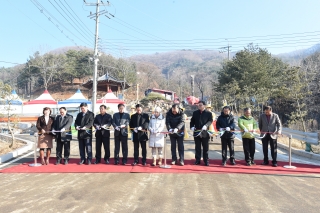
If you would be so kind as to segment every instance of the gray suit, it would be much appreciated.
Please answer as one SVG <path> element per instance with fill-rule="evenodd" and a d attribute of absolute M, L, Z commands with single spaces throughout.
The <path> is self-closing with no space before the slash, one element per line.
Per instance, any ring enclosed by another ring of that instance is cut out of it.
<path fill-rule="evenodd" d="M 59 131 L 64 128 L 65 130 L 65 132 L 57 132 L 56 135 L 56 139 L 57 143 L 56 150 L 57 162 L 61 163 L 60 162 L 62 158 L 62 151 L 64 148 L 64 157 L 65 161 L 68 161 L 69 160 L 70 152 L 70 141 L 72 140 L 71 127 L 73 120 L 73 116 L 69 114 L 66 114 L 62 121 L 62 117 L 61 115 L 57 115 L 55 119 L 53 130 L 54 129 L 58 131 Z"/>
<path fill-rule="evenodd" d="M 261 114 L 259 118 L 259 127 L 261 134 L 262 137 L 265 134 L 262 132 L 268 132 L 273 133 L 277 131 L 280 131 L 281 133 L 282 127 L 281 122 L 278 115 L 274 113 L 272 113 L 270 117 L 270 121 L 268 122 L 266 114 Z M 273 139 L 277 139 L 277 134 L 270 134 L 270 137 Z"/>
<path fill-rule="evenodd" d="M 260 115 L 259 122 L 259 127 L 262 137 L 265 133 L 265 137 L 262 140 L 264 159 L 264 165 L 270 164 L 269 163 L 268 156 L 268 146 L 270 142 L 270 146 L 272 159 L 273 166 L 277 164 L 277 134 L 272 134 L 274 133 L 281 132 L 282 128 L 281 122 L 278 115 L 274 113 L 270 114 L 270 118 L 269 123 L 266 114 L 264 114 Z"/>
<path fill-rule="evenodd" d="M 120 118 L 120 113 L 115 113 L 113 116 L 112 122 L 112 126 L 115 128 L 121 126 L 121 125 L 125 125 L 125 127 L 120 129 L 120 131 L 116 130 L 114 132 L 114 140 L 115 144 L 114 153 L 115 164 L 118 164 L 119 162 L 120 142 L 121 142 L 122 155 L 123 155 L 122 163 L 125 164 L 127 163 L 128 149 L 128 128 L 130 121 L 130 115 L 127 113 L 123 113 L 121 119 Z"/>

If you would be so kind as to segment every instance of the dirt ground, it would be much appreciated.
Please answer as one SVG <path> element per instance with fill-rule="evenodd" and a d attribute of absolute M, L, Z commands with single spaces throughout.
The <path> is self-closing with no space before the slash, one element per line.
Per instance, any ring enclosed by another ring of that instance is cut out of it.
<path fill-rule="evenodd" d="M 13 147 L 11 148 L 9 148 L 10 143 L 9 141 L 5 141 L 0 139 L 0 155 L 8 153 L 23 146 L 24 144 L 25 146 L 25 143 L 20 141 L 18 141 L 16 140 Z"/>

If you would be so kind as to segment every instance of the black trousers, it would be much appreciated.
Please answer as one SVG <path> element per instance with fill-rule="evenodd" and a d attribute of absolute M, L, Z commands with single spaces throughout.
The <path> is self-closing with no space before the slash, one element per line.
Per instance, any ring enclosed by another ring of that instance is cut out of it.
<path fill-rule="evenodd" d="M 272 139 L 270 135 L 271 134 L 266 134 L 266 135 L 262 140 L 263 150 L 264 158 L 264 162 L 268 162 L 268 146 L 270 142 L 271 155 L 272 159 L 272 163 L 275 164 L 277 163 L 277 139 Z"/>
<path fill-rule="evenodd" d="M 134 146 L 134 160 L 135 162 L 139 162 L 139 147 L 141 144 L 142 154 L 142 163 L 145 163 L 146 162 L 146 158 L 147 152 L 146 145 L 147 141 L 135 141 L 133 142 Z"/>
<path fill-rule="evenodd" d="M 110 156 L 110 137 L 96 137 L 96 153 L 95 158 L 96 156 L 96 161 L 101 161 L 101 149 L 102 145 L 103 145 L 105 153 L 104 158 L 105 162 L 107 160 L 109 160 Z"/>
<path fill-rule="evenodd" d="M 115 136 L 114 137 L 115 144 L 114 153 L 114 157 L 115 161 L 119 162 L 120 142 L 121 143 L 122 155 L 123 157 L 122 162 L 125 163 L 127 162 L 128 150 L 128 137 L 120 134 L 121 135 Z"/>
<path fill-rule="evenodd" d="M 252 161 L 254 161 L 255 147 L 255 139 L 242 138 L 244 154 L 245 156 L 245 161 L 248 163 Z"/>
<path fill-rule="evenodd" d="M 195 155 L 196 161 L 200 161 L 201 159 L 201 145 L 203 149 L 203 161 L 206 162 L 210 159 L 208 158 L 209 144 L 209 137 L 204 138 L 198 137 L 194 137 L 195 145 Z"/>
<path fill-rule="evenodd" d="M 79 145 L 79 149 L 81 162 L 82 160 L 86 160 L 86 152 L 87 154 L 87 160 L 90 161 L 92 160 L 92 139 L 78 139 Z"/>
<path fill-rule="evenodd" d="M 229 148 L 230 156 L 230 162 L 233 161 L 234 161 L 234 139 L 232 138 L 221 138 L 222 155 L 222 161 L 225 162 L 227 161 L 227 148 Z"/>
<path fill-rule="evenodd" d="M 178 152 L 180 161 L 184 162 L 184 144 L 183 142 L 184 138 L 182 135 L 181 137 L 174 135 L 170 135 L 171 149 L 172 161 L 176 161 L 177 160 L 176 149 L 177 146 L 176 146 L 178 143 Z"/>
<path fill-rule="evenodd" d="M 70 141 L 61 141 L 61 139 L 59 139 L 57 140 L 56 153 L 56 159 L 57 161 L 61 161 L 62 157 L 62 151 L 64 147 L 64 159 L 67 160 L 69 159 L 70 153 Z"/>

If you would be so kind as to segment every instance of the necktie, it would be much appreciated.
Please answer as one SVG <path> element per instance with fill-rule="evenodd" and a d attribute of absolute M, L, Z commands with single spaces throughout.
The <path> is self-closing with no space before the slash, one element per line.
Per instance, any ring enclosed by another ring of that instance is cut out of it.
<path fill-rule="evenodd" d="M 63 115 L 60 120 L 60 126 L 62 126 L 64 117 Z"/>
<path fill-rule="evenodd" d="M 138 114 L 137 119 L 137 127 L 141 126 L 140 125 L 140 120 L 141 116 L 142 115 Z"/>

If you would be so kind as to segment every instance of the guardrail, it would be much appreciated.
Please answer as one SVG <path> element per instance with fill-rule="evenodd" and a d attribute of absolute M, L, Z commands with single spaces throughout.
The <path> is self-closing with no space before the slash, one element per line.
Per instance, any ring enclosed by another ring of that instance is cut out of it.
<path fill-rule="evenodd" d="M 287 128 L 282 128 L 282 133 L 283 133 L 290 136 L 291 134 L 292 138 L 312 144 L 317 145 L 319 145 L 319 136 L 318 132 L 306 132 L 295 130 L 294 130 Z"/>

